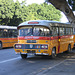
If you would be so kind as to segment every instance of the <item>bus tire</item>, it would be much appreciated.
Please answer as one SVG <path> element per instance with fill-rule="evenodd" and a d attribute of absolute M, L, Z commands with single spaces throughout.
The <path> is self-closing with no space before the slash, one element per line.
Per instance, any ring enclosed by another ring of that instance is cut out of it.
<path fill-rule="evenodd" d="M 0 42 L 0 49 L 2 49 L 2 42 Z"/>
<path fill-rule="evenodd" d="M 21 58 L 23 59 L 27 58 L 27 54 L 21 54 Z"/>
<path fill-rule="evenodd" d="M 52 49 L 52 53 L 51 57 L 52 59 L 56 58 L 56 49 L 54 48 Z"/>
<path fill-rule="evenodd" d="M 71 52 L 72 50 L 71 49 L 71 45 L 69 43 L 67 52 Z"/>

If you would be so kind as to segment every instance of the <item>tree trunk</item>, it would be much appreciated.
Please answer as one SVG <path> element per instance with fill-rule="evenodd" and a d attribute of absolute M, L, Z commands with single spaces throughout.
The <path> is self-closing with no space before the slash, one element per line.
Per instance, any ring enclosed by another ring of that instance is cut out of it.
<path fill-rule="evenodd" d="M 55 8 L 63 12 L 66 16 L 69 21 L 72 25 L 74 28 L 75 26 L 75 17 L 73 12 L 70 8 L 66 0 L 46 0 L 46 2 L 50 2 Z"/>

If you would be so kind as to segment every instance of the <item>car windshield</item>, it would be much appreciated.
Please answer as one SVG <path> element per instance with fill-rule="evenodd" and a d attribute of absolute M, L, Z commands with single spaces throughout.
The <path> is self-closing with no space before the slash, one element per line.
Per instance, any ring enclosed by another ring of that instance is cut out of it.
<path fill-rule="evenodd" d="M 19 36 L 49 36 L 49 34 L 50 30 L 48 28 L 42 27 L 31 27 L 29 28 L 25 27 L 21 29 L 19 29 Z"/>

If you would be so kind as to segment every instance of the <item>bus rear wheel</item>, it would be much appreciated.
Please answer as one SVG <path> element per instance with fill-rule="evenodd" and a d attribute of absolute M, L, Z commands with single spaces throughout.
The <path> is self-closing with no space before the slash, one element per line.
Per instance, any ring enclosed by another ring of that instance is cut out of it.
<path fill-rule="evenodd" d="M 68 48 L 67 52 L 71 52 L 71 45 L 69 45 Z"/>
<path fill-rule="evenodd" d="M 23 59 L 27 58 L 27 54 L 21 54 L 21 58 Z"/>
<path fill-rule="evenodd" d="M 2 42 L 0 42 L 0 49 L 2 49 Z"/>
<path fill-rule="evenodd" d="M 56 58 L 56 49 L 54 48 L 52 49 L 52 53 L 51 57 L 52 59 Z"/>

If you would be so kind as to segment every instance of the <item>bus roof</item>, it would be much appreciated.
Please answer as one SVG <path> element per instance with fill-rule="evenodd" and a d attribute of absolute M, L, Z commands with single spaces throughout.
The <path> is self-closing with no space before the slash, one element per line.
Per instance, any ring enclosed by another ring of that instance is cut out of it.
<path fill-rule="evenodd" d="M 38 26 L 39 25 L 48 27 L 53 26 L 66 26 L 71 27 L 70 23 L 63 23 L 56 21 L 44 20 L 29 20 L 31 21 L 27 21 L 20 24 L 19 25 L 18 27 L 25 26 L 30 26 L 34 25 Z"/>
<path fill-rule="evenodd" d="M 6 26 L 0 25 L 0 29 L 17 29 L 17 27 L 15 26 Z"/>

